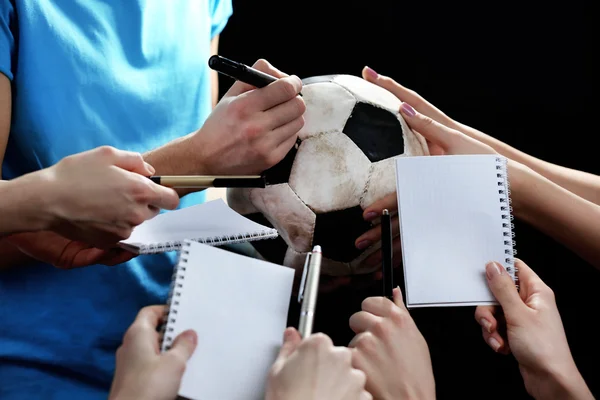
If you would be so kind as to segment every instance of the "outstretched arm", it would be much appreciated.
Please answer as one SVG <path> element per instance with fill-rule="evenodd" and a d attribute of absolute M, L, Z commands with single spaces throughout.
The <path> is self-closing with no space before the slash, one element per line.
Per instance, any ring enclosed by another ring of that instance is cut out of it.
<path fill-rule="evenodd" d="M 399 84 L 392 79 L 378 74 L 366 66 L 363 71 L 363 77 L 367 80 L 380 86 L 390 91 L 402 101 L 411 105 L 419 112 L 442 124 L 459 131 L 493 148 L 497 153 L 501 154 L 530 168 L 544 177 L 583 198 L 596 204 L 600 205 L 600 176 L 560 166 L 540 159 L 523 152 L 478 130 L 456 121 L 445 114 L 417 93 Z"/>

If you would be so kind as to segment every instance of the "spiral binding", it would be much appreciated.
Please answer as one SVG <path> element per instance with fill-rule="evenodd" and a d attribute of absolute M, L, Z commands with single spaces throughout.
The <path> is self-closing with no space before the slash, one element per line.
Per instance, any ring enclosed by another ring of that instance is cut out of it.
<path fill-rule="evenodd" d="M 193 239 L 191 240 L 212 246 L 217 246 L 225 244 L 231 244 L 270 238 L 274 238 L 278 236 L 278 231 L 275 229 L 271 229 L 264 231 L 260 231 L 241 234 L 217 236 L 201 239 Z M 144 254 L 150 254 L 171 251 L 178 251 L 181 247 L 183 242 L 177 241 L 173 241 L 171 242 L 167 242 L 156 244 L 152 244 L 141 246 L 140 249 Z"/>
<path fill-rule="evenodd" d="M 167 302 L 167 306 L 163 318 L 164 321 L 160 330 L 160 334 L 162 343 L 162 351 L 166 351 L 170 349 L 174 339 L 173 335 L 179 303 L 179 298 L 183 290 L 189 252 L 185 247 L 189 247 L 190 243 L 184 243 L 179 246 L 181 249 L 178 262 L 173 273 Z"/>
<path fill-rule="evenodd" d="M 503 222 L 502 222 L 505 250 L 505 262 L 508 266 L 507 271 L 512 277 L 518 290 L 519 289 L 518 268 L 515 264 L 515 256 L 517 252 L 515 248 L 514 233 L 514 220 L 512 204 L 510 186 L 507 174 L 507 159 L 503 157 L 497 157 L 498 166 L 496 166 L 500 199 L 502 215 Z"/>

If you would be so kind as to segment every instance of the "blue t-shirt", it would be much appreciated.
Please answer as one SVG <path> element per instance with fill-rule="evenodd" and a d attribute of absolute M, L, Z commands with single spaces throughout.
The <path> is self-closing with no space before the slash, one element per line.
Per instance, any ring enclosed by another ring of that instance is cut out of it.
<path fill-rule="evenodd" d="M 12 81 L 13 107 L 11 132 L 3 166 L 4 180 L 55 164 L 65 156 L 104 145 L 132 151 L 145 152 L 198 129 L 211 111 L 211 79 L 207 63 L 210 53 L 210 41 L 223 30 L 232 12 L 231 0 L 0 0 L 0 71 Z M 125 331 L 141 308 L 147 305 L 165 303 L 175 254 L 142 256 L 117 267 L 93 266 L 65 272 L 41 263 L 0 273 L 0 399 L 79 399 L 106 398 L 114 371 L 115 354 Z M 201 202 L 204 197 L 199 193 L 182 198 L 181 207 Z"/>

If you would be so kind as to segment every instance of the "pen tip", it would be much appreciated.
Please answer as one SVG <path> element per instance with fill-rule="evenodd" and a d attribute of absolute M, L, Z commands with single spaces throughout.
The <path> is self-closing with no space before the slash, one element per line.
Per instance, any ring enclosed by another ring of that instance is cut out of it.
<path fill-rule="evenodd" d="M 315 252 L 321 253 L 321 246 L 317 245 L 315 247 L 314 245 L 313 252 Z"/>
<path fill-rule="evenodd" d="M 386 209 L 383 210 L 383 215 L 388 215 L 389 213 L 390 212 Z"/>

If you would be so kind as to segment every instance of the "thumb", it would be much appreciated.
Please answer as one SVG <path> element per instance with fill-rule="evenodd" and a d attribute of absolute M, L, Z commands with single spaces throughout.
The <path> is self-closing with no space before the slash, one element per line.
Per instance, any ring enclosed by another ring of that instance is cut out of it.
<path fill-rule="evenodd" d="M 141 154 L 137 152 L 133 152 L 120 150 L 116 150 L 114 155 L 112 159 L 113 164 L 116 166 L 126 170 L 132 172 L 147 176 L 153 175 L 155 173 L 155 169 L 149 164 L 145 162 Z"/>
<path fill-rule="evenodd" d="M 396 305 L 402 309 L 406 309 L 406 308 L 403 301 L 403 295 L 401 289 L 398 287 L 397 287 L 393 289 L 393 301 Z"/>
<path fill-rule="evenodd" d="M 280 349 L 279 353 L 275 362 L 282 362 L 290 356 L 296 349 L 300 343 L 301 343 L 302 339 L 299 333 L 295 328 L 290 327 L 285 330 L 284 335 L 284 341 Z"/>
<path fill-rule="evenodd" d="M 166 353 L 167 356 L 175 359 L 179 362 L 187 362 L 192 355 L 197 345 L 197 335 L 195 331 L 191 330 L 187 330 L 178 335 L 174 341 L 170 349 Z"/>
<path fill-rule="evenodd" d="M 486 265 L 486 275 L 490 289 L 504 311 L 505 315 L 510 316 L 520 311 L 520 308 L 525 306 L 512 279 L 503 266 L 496 262 L 491 262 Z"/>

